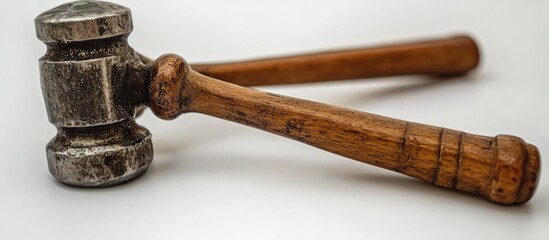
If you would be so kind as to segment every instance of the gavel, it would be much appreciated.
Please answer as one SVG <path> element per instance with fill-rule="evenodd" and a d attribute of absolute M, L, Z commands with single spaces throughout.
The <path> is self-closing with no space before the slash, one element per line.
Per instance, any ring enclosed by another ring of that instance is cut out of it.
<path fill-rule="evenodd" d="M 151 133 L 134 122 L 137 110 L 147 105 L 159 118 L 172 119 L 183 113 L 196 112 L 242 124 L 301 142 L 351 159 L 397 172 L 443 187 L 481 196 L 493 202 L 506 205 L 525 203 L 533 196 L 538 182 L 540 169 L 540 156 L 536 147 L 515 136 L 505 135 L 486 137 L 449 129 L 404 121 L 345 108 L 270 93 L 246 87 L 264 85 L 313 82 L 413 74 L 452 75 L 463 74 L 475 68 L 479 61 L 479 51 L 474 41 L 466 36 L 412 43 L 397 44 L 381 47 L 322 53 L 233 63 L 189 65 L 183 58 L 173 54 L 164 55 L 153 61 L 141 56 L 128 45 L 127 38 L 133 28 L 130 10 L 120 5 L 97 1 L 76 1 L 59 6 L 43 13 L 35 19 L 37 37 L 47 45 L 47 53 L 39 60 L 41 84 L 49 121 L 57 127 L 58 133 L 46 146 L 49 170 L 56 179 L 66 184 L 82 187 L 98 187 L 119 184 L 145 173 L 153 158 Z"/>

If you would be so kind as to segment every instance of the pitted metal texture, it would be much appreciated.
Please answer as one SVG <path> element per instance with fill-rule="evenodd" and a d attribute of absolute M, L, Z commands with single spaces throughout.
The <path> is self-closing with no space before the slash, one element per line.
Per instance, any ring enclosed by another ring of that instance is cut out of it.
<path fill-rule="evenodd" d="M 146 66 L 142 63 L 138 56 L 128 45 L 124 37 L 117 37 L 98 41 L 49 45 L 46 55 L 40 59 L 40 74 L 43 94 L 50 122 L 59 127 L 78 127 L 95 126 L 109 124 L 133 118 L 135 110 L 144 100 L 146 94 L 144 90 L 147 72 Z M 85 44 L 92 46 L 87 48 L 80 46 Z"/>
<path fill-rule="evenodd" d="M 137 177 L 147 169 L 153 158 L 153 151 L 150 133 L 144 128 L 137 125 L 134 121 L 135 112 L 145 104 L 147 96 L 148 67 L 127 43 L 127 36 L 132 30 L 131 12 L 127 8 L 111 3 L 96 1 L 78 1 L 61 5 L 38 16 L 35 21 L 37 37 L 47 44 L 47 52 L 40 60 L 40 77 L 45 104 L 50 122 L 58 128 L 58 134 L 48 144 L 46 148 L 49 169 L 53 176 L 61 182 L 74 186 L 89 187 L 114 185 Z"/>
<path fill-rule="evenodd" d="M 77 1 L 64 4 L 40 14 L 35 20 L 37 38 L 46 43 L 55 42 L 67 42 L 93 40 L 108 38 L 116 36 L 129 34 L 133 30 L 131 14 L 128 8 L 115 4 L 106 2 L 85 0 L 87 1 Z"/>
<path fill-rule="evenodd" d="M 153 158 L 151 135 L 146 129 L 138 125 L 133 121 L 124 121 L 124 122 L 92 128 L 65 128 L 59 129 L 57 136 L 49 142 L 46 148 L 49 170 L 55 178 L 64 183 L 71 185 L 85 187 L 95 187 L 115 185 L 124 182 L 140 175 L 147 169 Z"/>

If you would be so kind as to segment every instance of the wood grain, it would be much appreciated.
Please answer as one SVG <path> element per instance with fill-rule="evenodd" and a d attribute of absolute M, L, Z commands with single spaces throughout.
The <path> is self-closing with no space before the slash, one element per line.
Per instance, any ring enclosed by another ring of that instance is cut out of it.
<path fill-rule="evenodd" d="M 157 116 L 169 119 L 186 112 L 197 112 L 239 123 L 302 142 L 333 153 L 366 163 L 394 171 L 440 186 L 482 196 L 491 201 L 501 204 L 514 204 L 527 202 L 532 196 L 537 185 L 540 163 L 539 153 L 536 147 L 526 143 L 518 137 L 503 135 L 492 137 L 481 136 L 454 130 L 414 123 L 320 103 L 273 94 L 232 84 L 205 76 L 189 68 L 181 57 L 174 55 L 164 55 L 156 61 L 153 68 L 150 88 L 151 104 L 162 103 L 163 107 L 150 106 Z M 179 98 L 175 99 L 170 91 L 159 91 L 157 86 L 172 86 L 179 84 Z"/>
<path fill-rule="evenodd" d="M 210 64 L 195 64 L 190 66 L 195 70 L 205 75 L 242 86 L 252 86 L 301 83 L 354 79 L 415 74 L 424 74 L 447 75 L 462 74 L 475 68 L 479 61 L 479 51 L 474 40 L 466 36 L 460 36 L 445 39 L 407 43 L 395 44 L 387 46 L 320 53 L 232 63 Z"/>

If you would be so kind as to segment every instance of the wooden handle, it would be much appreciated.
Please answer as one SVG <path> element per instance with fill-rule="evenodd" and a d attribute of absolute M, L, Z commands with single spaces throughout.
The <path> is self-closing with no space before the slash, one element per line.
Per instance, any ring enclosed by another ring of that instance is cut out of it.
<path fill-rule="evenodd" d="M 532 196 L 536 188 L 540 165 L 540 158 L 537 148 L 514 136 L 500 135 L 493 137 L 480 136 L 443 128 L 418 124 L 315 102 L 277 95 L 231 84 L 202 75 L 190 69 L 181 57 L 173 55 L 165 55 L 157 60 L 152 69 L 152 77 L 149 90 L 150 98 L 149 105 L 156 115 L 166 119 L 174 118 L 183 112 L 197 112 L 243 124 L 286 137 L 359 161 L 402 173 L 443 187 L 483 196 L 491 201 L 502 204 L 514 204 L 527 202 Z"/>
<path fill-rule="evenodd" d="M 233 63 L 192 65 L 193 69 L 205 75 L 242 86 L 252 86 L 282 84 L 303 83 L 325 81 L 353 79 L 414 74 L 460 74 L 468 71 L 476 67 L 479 61 L 479 52 L 474 40 L 466 36 L 460 36 L 446 39 L 403 44 L 399 44 L 381 47 L 321 53 Z"/>

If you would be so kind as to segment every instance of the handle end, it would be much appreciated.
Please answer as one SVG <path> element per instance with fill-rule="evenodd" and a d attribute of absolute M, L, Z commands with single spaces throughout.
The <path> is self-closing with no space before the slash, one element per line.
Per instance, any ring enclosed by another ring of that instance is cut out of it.
<path fill-rule="evenodd" d="M 516 201 L 514 202 L 517 204 L 526 203 L 531 199 L 535 192 L 539 183 L 541 167 L 541 160 L 539 151 L 537 147 L 531 144 L 527 144 L 527 157 L 525 165 L 523 181 L 521 189 L 519 189 L 519 193 Z"/>
<path fill-rule="evenodd" d="M 466 72 L 470 71 L 474 69 L 478 66 L 480 62 L 481 54 L 478 46 L 476 42 L 472 37 L 464 35 L 460 36 L 458 36 L 454 37 L 454 40 L 460 42 L 463 47 L 462 50 L 464 52 L 468 52 L 469 55 L 464 56 L 464 72 Z"/>
<path fill-rule="evenodd" d="M 445 61 L 446 67 L 442 67 L 437 70 L 442 72 L 436 73 L 440 76 L 456 76 L 463 75 L 477 68 L 480 62 L 481 56 L 478 44 L 476 42 L 472 37 L 465 35 L 459 35 L 448 39 L 445 44 L 447 44 L 445 56 L 446 56 Z"/>
<path fill-rule="evenodd" d="M 501 204 L 507 205 L 524 203 L 531 199 L 535 191 L 539 181 L 540 163 L 540 157 L 538 149 L 534 146 L 526 143 L 521 139 L 517 137 L 506 135 L 496 135 L 497 150 L 498 148 L 496 162 L 493 171 L 490 189 L 487 196 L 488 200 Z"/>

